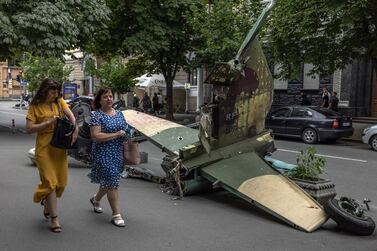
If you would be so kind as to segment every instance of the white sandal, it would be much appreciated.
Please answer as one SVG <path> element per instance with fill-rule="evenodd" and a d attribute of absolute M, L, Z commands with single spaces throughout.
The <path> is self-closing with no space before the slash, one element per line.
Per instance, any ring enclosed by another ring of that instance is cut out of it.
<path fill-rule="evenodd" d="M 125 222 L 122 217 L 121 214 L 115 214 L 117 215 L 113 215 L 111 221 L 115 226 L 120 227 L 125 227 Z"/>
<path fill-rule="evenodd" d="M 102 213 L 103 211 L 104 210 L 100 207 L 100 203 L 98 200 L 97 202 L 94 195 L 91 199 L 90 197 L 90 201 L 93 207 L 94 212 L 97 213 Z"/>

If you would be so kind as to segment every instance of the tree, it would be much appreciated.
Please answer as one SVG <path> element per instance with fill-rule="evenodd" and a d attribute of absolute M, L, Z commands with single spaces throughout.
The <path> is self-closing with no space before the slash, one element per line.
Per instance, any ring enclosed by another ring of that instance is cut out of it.
<path fill-rule="evenodd" d="M 310 63 L 315 66 L 312 73 L 332 73 L 334 70 L 345 67 L 353 58 L 364 57 L 376 58 L 377 52 L 377 1 L 368 0 L 331 1 L 315 0 L 303 1 L 299 0 L 277 1 L 270 17 L 260 33 L 259 37 L 265 48 L 265 52 L 272 63 L 280 63 L 282 67 L 281 76 L 288 78 L 293 75 L 299 65 L 303 63 Z M 195 9 L 194 14 L 191 20 L 201 42 L 196 49 L 196 58 L 194 63 L 207 65 L 211 66 L 211 62 L 220 61 L 227 61 L 234 56 L 243 39 L 262 9 L 259 1 L 234 1 L 219 0 L 211 2 L 209 12 L 202 9 Z"/>
<path fill-rule="evenodd" d="M 260 12 L 261 6 L 259 2 L 253 1 L 236 0 L 234 1 L 222 0 L 212 1 L 207 5 L 208 0 L 203 0 L 203 5 L 195 6 L 189 20 L 195 30 L 195 38 L 197 42 L 194 49 L 195 56 L 191 63 L 191 67 L 205 66 L 210 69 L 216 62 L 226 62 L 232 59 L 236 54 L 244 39 L 258 16 Z"/>
<path fill-rule="evenodd" d="M 63 83 L 68 81 L 68 77 L 73 70 L 73 67 L 65 67 L 64 63 L 61 59 L 52 57 L 46 58 L 35 56 L 33 56 L 27 52 L 24 56 L 24 60 L 20 64 L 23 71 L 23 78 L 29 83 L 28 88 L 32 92 L 38 89 L 42 81 L 47 78 L 51 78 L 59 82 L 59 83 Z"/>
<path fill-rule="evenodd" d="M 173 80 L 178 69 L 187 64 L 186 54 L 193 49 L 193 37 L 194 31 L 191 25 L 188 21 L 188 16 L 192 15 L 192 7 L 202 1 L 196 0 L 167 0 L 163 1 L 147 0 L 135 0 L 131 1 L 117 0 L 107 0 L 107 5 L 112 10 L 110 28 L 103 31 L 103 36 L 99 36 L 95 44 L 92 48 L 95 53 L 100 54 L 117 53 L 119 52 L 128 56 L 141 55 L 153 62 L 152 69 L 156 72 L 161 72 L 164 76 L 166 81 L 167 95 L 167 119 L 173 119 Z"/>
<path fill-rule="evenodd" d="M 377 54 L 377 4 L 375 0 L 350 0 L 346 1 L 300 0 L 286 0 L 284 1 L 277 1 L 269 26 L 269 45 L 275 61 L 280 62 L 283 70 L 282 75 L 287 76 L 292 70 L 292 66 L 301 63 L 311 63 L 315 65 L 312 73 L 332 73 L 334 70 L 345 67 L 353 58 L 363 57 L 376 58 Z"/>
<path fill-rule="evenodd" d="M 138 57 L 127 60 L 127 62 L 123 62 L 124 60 L 120 56 L 116 56 L 110 59 L 109 59 L 97 67 L 94 60 L 90 58 L 86 60 L 85 65 L 85 71 L 88 75 L 92 76 L 96 76 L 100 81 L 100 86 L 106 86 L 111 87 L 114 92 L 121 93 L 129 92 L 136 82 L 133 79 L 143 74 L 145 69 L 148 67 L 148 63 L 143 57 Z"/>
<path fill-rule="evenodd" d="M 92 38 L 96 36 L 97 30 L 106 28 L 105 22 L 109 19 L 109 11 L 103 1 L 97 0 L 44 0 L 40 1 L 26 0 L 20 1 L 0 0 L 0 59 L 6 59 L 15 56 L 20 55 L 24 52 L 29 52 L 34 55 L 49 56 L 62 56 L 65 50 L 76 47 L 85 48 L 90 42 Z"/>

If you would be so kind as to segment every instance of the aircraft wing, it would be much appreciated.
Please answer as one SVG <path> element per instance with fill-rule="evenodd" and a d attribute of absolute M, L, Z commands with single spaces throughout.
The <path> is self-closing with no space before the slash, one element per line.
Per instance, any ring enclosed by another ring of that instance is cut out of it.
<path fill-rule="evenodd" d="M 297 228 L 309 232 L 314 231 L 327 221 L 327 216 L 319 203 L 312 198 L 291 180 L 277 171 L 269 165 L 259 156 L 254 152 L 248 152 L 226 159 L 221 160 L 200 169 L 201 174 L 206 178 L 218 186 L 220 186 L 238 196 L 266 211 Z"/>
<path fill-rule="evenodd" d="M 186 146 L 195 144 L 199 142 L 198 134 L 198 130 L 187 127 L 164 119 L 141 112 L 129 109 L 129 110 L 122 111 L 127 123 L 129 124 L 146 137 L 154 144 L 159 147 L 165 152 L 171 155 L 179 155 L 179 150 Z"/>

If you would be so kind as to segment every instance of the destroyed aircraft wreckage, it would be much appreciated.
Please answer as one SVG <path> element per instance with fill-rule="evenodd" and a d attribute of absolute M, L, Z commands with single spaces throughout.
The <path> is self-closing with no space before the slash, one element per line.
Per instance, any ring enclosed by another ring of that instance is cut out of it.
<path fill-rule="evenodd" d="M 269 131 L 264 129 L 264 122 L 271 105 L 273 96 L 273 80 L 266 59 L 256 36 L 274 4 L 273 0 L 263 10 L 257 21 L 245 39 L 234 59 L 226 63 L 218 63 L 211 72 L 205 82 L 213 86 L 213 100 L 201 108 L 201 117 L 199 125 L 199 131 L 156 117 L 133 110 L 122 111 L 127 122 L 167 154 L 161 166 L 166 173 L 164 188 L 182 196 L 213 187 L 221 187 L 286 222 L 294 227 L 311 233 L 327 220 L 327 216 L 318 202 L 313 199 L 293 182 L 270 165 L 263 157 L 267 154 L 275 150 L 273 140 Z"/>

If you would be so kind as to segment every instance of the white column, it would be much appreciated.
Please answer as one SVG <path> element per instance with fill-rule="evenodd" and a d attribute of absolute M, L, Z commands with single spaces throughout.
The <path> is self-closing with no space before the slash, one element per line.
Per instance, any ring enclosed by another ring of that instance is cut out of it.
<path fill-rule="evenodd" d="M 274 89 L 286 90 L 288 86 L 288 81 L 283 79 L 274 79 Z M 274 64 L 274 72 L 275 74 L 279 74 L 281 70 L 281 66 L 280 64 L 276 64 L 275 66 Z"/>
<path fill-rule="evenodd" d="M 303 89 L 318 90 L 319 88 L 319 76 L 318 74 L 308 75 L 308 73 L 312 70 L 314 66 L 311 64 L 304 64 L 304 68 L 303 83 Z"/>
<path fill-rule="evenodd" d="M 203 69 L 202 67 L 197 69 L 197 101 L 196 110 L 199 111 L 199 107 L 203 104 Z"/>
<path fill-rule="evenodd" d="M 342 71 L 339 69 L 337 70 L 335 70 L 333 74 L 333 91 L 337 92 L 338 96 L 338 98 L 340 97 L 341 87 L 341 75 Z"/>

